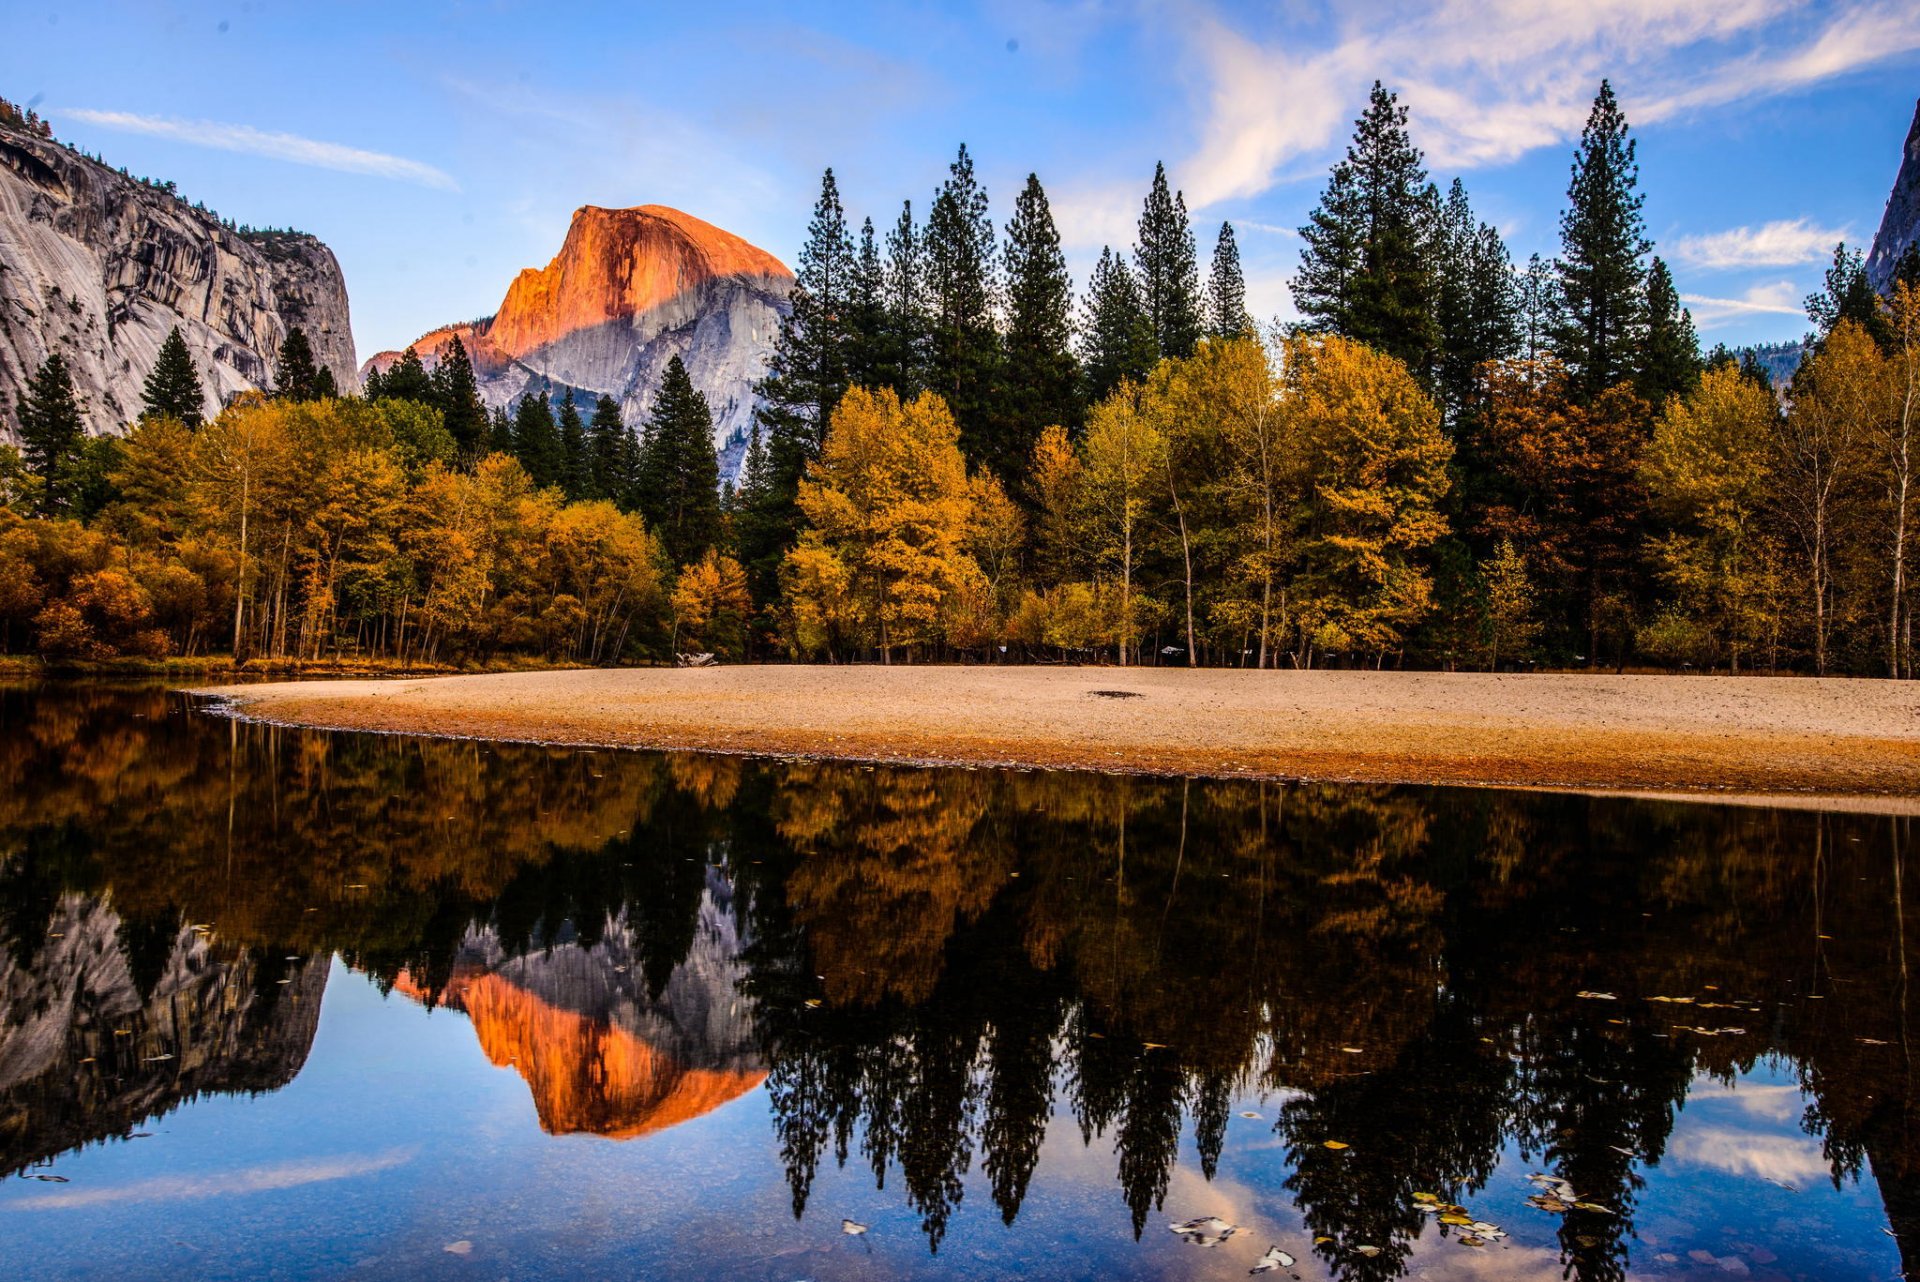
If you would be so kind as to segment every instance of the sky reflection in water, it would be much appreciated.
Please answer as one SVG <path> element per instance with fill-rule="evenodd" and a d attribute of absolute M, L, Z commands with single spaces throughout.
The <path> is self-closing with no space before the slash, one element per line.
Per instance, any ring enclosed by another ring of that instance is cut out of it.
<path fill-rule="evenodd" d="M 0 1235 L 9 1278 L 481 1278 L 571 1275 L 648 1278 L 1241 1277 L 1276 1242 L 1303 1276 L 1893 1278 L 1920 1243 L 1920 1119 L 1906 1050 L 1905 820 L 1488 792 L 1167 781 L 1024 772 L 895 770 L 677 755 L 594 753 L 284 731 L 228 723 L 158 692 L 93 687 L 0 691 Z M 1509 1235 L 1476 1248 L 1419 1208 L 1426 1192 Z M 1536 1171 L 1569 1179 L 1590 1208 L 1555 1214 L 1528 1203 Z M 1210 1250 L 1181 1240 L 1167 1223 L 1213 1214 L 1242 1230 Z"/>

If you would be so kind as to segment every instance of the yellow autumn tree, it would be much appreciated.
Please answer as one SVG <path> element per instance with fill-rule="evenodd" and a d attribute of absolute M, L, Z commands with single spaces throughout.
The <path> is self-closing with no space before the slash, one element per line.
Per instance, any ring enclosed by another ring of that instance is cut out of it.
<path fill-rule="evenodd" d="M 1138 406 L 1136 388 L 1126 383 L 1090 410 L 1080 450 L 1080 498 L 1087 549 L 1118 592 L 1116 651 L 1121 666 L 1126 666 L 1137 646 L 1141 630 L 1142 601 L 1136 577 L 1146 548 L 1148 524 L 1164 494 L 1167 438 Z"/>
<path fill-rule="evenodd" d="M 752 608 L 745 571 L 738 561 L 709 548 L 701 560 L 682 568 L 671 594 L 676 649 L 685 644 L 729 658 L 743 653 L 747 622 Z"/>
<path fill-rule="evenodd" d="M 904 405 L 891 389 L 873 390 L 851 388 L 833 412 L 820 452 L 799 486 L 798 505 L 811 524 L 782 569 L 794 630 L 831 641 L 837 621 L 851 622 L 860 642 L 876 646 L 887 663 L 895 646 L 929 642 L 938 636 L 943 606 L 954 589 L 980 573 L 965 548 L 973 515 L 973 495 L 952 415 L 939 395 L 926 392 Z"/>

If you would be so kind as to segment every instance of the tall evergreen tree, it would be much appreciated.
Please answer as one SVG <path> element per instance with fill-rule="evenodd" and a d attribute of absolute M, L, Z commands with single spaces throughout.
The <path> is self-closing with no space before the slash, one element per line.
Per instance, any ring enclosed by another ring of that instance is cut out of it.
<path fill-rule="evenodd" d="M 1138 239 L 1134 252 L 1138 287 L 1158 357 L 1183 358 L 1191 354 L 1202 330 L 1196 245 L 1182 194 L 1170 192 L 1163 164 L 1158 163 L 1138 224 Z"/>
<path fill-rule="evenodd" d="M 833 408 L 846 389 L 847 323 L 853 285 L 854 253 L 833 171 L 823 173 L 821 189 L 797 263 L 788 316 L 784 317 L 765 378 L 755 387 L 761 402 L 757 417 L 767 455 L 768 478 L 755 501 L 762 505 L 756 526 L 775 542 L 766 552 L 777 560 L 797 537 L 801 519 L 796 503 L 799 480 L 817 452 Z"/>
<path fill-rule="evenodd" d="M 468 353 L 457 333 L 448 339 L 432 375 L 432 387 L 444 417 L 444 426 L 452 437 L 462 460 L 472 460 L 484 451 L 488 429 L 487 413 L 480 396 L 476 378 Z"/>
<path fill-rule="evenodd" d="M 772 521 L 773 506 L 768 497 L 772 484 L 771 463 L 758 422 L 750 430 L 748 447 L 742 462 L 738 485 L 733 495 L 732 530 L 737 555 L 747 572 L 750 594 L 755 602 L 768 603 L 777 599 L 779 592 L 779 567 L 787 549 L 787 528 Z"/>
<path fill-rule="evenodd" d="M 704 395 L 695 389 L 678 355 L 669 361 L 642 443 L 636 490 L 641 513 L 676 567 L 692 563 L 717 544 L 721 533 L 718 462 L 712 439 L 712 418 Z"/>
<path fill-rule="evenodd" d="M 914 221 L 911 201 L 906 201 L 896 223 L 886 236 L 886 257 L 884 270 L 885 350 L 877 385 L 893 387 L 905 401 L 924 389 L 928 329 L 923 241 Z"/>
<path fill-rule="evenodd" d="M 1879 298 L 1870 285 L 1861 253 L 1841 243 L 1836 244 L 1832 260 L 1824 275 L 1821 290 L 1807 297 L 1804 304 L 1808 317 L 1818 328 L 1822 340 L 1842 321 L 1851 321 L 1862 328 L 1884 348 L 1888 345 L 1890 330 L 1881 311 Z"/>
<path fill-rule="evenodd" d="M 1138 289 L 1126 259 L 1105 246 L 1089 280 L 1084 309 L 1081 355 L 1086 402 L 1096 402 L 1111 393 L 1123 380 L 1142 380 L 1154 362 L 1154 339 Z"/>
<path fill-rule="evenodd" d="M 1216 241 L 1206 291 L 1206 329 L 1215 338 L 1230 338 L 1252 331 L 1253 322 L 1246 305 L 1245 281 L 1235 235 L 1230 222 L 1223 221 Z"/>
<path fill-rule="evenodd" d="M 273 375 L 274 395 L 282 400 L 309 401 L 320 398 L 319 372 L 308 337 L 300 327 L 296 326 L 289 329 L 280 346 Z"/>
<path fill-rule="evenodd" d="M 1551 352 L 1554 337 L 1561 325 L 1560 297 L 1553 265 L 1534 252 L 1530 257 L 1526 268 L 1517 274 L 1514 285 L 1516 291 L 1518 356 L 1531 363 L 1539 361 Z"/>
<path fill-rule="evenodd" d="M 543 488 L 560 486 L 564 480 L 566 460 L 547 394 L 543 392 L 537 395 L 524 395 L 518 403 L 514 422 L 513 439 L 515 454 L 535 485 Z"/>
<path fill-rule="evenodd" d="M 885 271 L 873 222 L 868 217 L 863 223 L 854 256 L 847 312 L 847 378 L 849 385 L 877 387 L 886 376 L 888 336 L 887 328 Z"/>
<path fill-rule="evenodd" d="M 59 352 L 53 352 L 28 379 L 15 409 L 23 465 L 43 483 L 37 498 L 37 511 L 44 516 L 68 515 L 76 505 L 82 482 L 81 467 L 87 444 L 81 403 L 76 393 L 67 364 Z"/>
<path fill-rule="evenodd" d="M 489 452 L 518 456 L 514 434 L 514 420 L 508 414 L 504 407 L 494 407 L 489 416 L 489 426 L 487 448 Z"/>
<path fill-rule="evenodd" d="M 171 418 L 191 427 L 199 427 L 203 420 L 204 392 L 197 370 L 177 324 L 170 331 L 160 348 L 154 365 L 143 385 L 143 418 Z"/>
<path fill-rule="evenodd" d="M 1071 350 L 1073 297 L 1071 281 L 1047 198 L 1036 175 L 1030 174 L 1007 227 L 1003 253 L 1009 318 L 1004 346 L 1006 395 L 999 424 L 990 441 L 986 460 L 1010 491 L 1015 491 L 1042 429 L 1053 424 L 1074 428 L 1080 419 L 1077 364 Z"/>
<path fill-rule="evenodd" d="M 1450 424 L 1458 427 L 1476 396 L 1479 372 L 1484 363 L 1513 355 L 1518 340 L 1519 308 L 1511 259 L 1496 229 L 1475 219 L 1462 183 L 1456 178 L 1442 207 L 1434 238 L 1434 254 L 1439 269 L 1435 301 L 1439 346 L 1434 385 Z"/>
<path fill-rule="evenodd" d="M 388 369 L 381 383 L 380 394 L 383 399 L 406 400 L 431 405 L 439 404 L 434 379 L 428 372 L 415 349 L 410 345 Z"/>
<path fill-rule="evenodd" d="M 1636 384 L 1640 397 L 1657 411 L 1665 406 L 1669 397 L 1691 393 L 1703 371 L 1699 345 L 1690 314 L 1682 306 L 1669 269 L 1658 255 L 1651 259 L 1647 281 L 1647 325 L 1639 354 Z"/>
<path fill-rule="evenodd" d="M 633 478 L 628 465 L 626 444 L 629 435 L 622 420 L 618 403 L 604 393 L 598 399 L 587 430 L 590 483 L 589 497 L 612 501 L 624 509 L 629 505 Z"/>
<path fill-rule="evenodd" d="M 999 337 L 995 325 L 995 239 L 986 192 L 975 177 L 972 159 L 963 143 L 933 204 L 923 240 L 930 327 L 928 386 L 945 398 L 959 427 L 963 451 L 970 460 L 988 456 L 990 422 L 999 389 Z"/>
<path fill-rule="evenodd" d="M 1574 393 L 1584 404 L 1634 373 L 1646 322 L 1645 258 L 1651 247 L 1645 233 L 1634 141 L 1609 82 L 1603 81 L 1587 122 L 1573 163 L 1568 208 L 1561 217 L 1562 250 L 1557 269 L 1562 318 L 1556 337 L 1557 354 L 1569 370 Z"/>
<path fill-rule="evenodd" d="M 592 462 L 589 452 L 586 428 L 576 405 L 573 390 L 569 387 L 562 401 L 557 427 L 562 463 L 561 486 L 568 499 L 576 501 L 592 497 Z"/>
<path fill-rule="evenodd" d="M 1312 327 L 1353 339 L 1396 357 L 1423 378 L 1429 375 L 1438 341 L 1430 232 L 1437 217 L 1437 197 L 1407 130 L 1408 111 L 1376 81 L 1344 159 L 1335 166 L 1320 201 L 1300 231 L 1303 242 L 1301 264 L 1291 286 L 1295 303 Z"/>
<path fill-rule="evenodd" d="M 362 381 L 362 398 L 369 402 L 377 401 L 385 398 L 384 378 L 378 366 L 370 364 Z"/>
<path fill-rule="evenodd" d="M 337 399 L 339 394 L 336 379 L 330 367 L 321 364 L 317 369 L 313 384 L 313 399 L 320 400 Z"/>

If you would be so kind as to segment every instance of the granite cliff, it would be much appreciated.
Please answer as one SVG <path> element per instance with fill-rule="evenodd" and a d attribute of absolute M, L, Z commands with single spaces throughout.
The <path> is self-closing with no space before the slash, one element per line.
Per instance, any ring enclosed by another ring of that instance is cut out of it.
<path fill-rule="evenodd" d="M 1875 289 L 1883 293 L 1888 290 L 1896 266 L 1908 247 L 1920 238 L 1920 103 L 1916 103 L 1915 115 L 1904 145 L 1901 162 L 1878 230 L 1866 263 L 1869 280 Z"/>
<path fill-rule="evenodd" d="M 268 383 L 275 354 L 289 327 L 301 326 L 342 390 L 357 390 L 358 380 L 344 279 L 332 252 L 311 234 L 239 231 L 166 189 L 131 178 L 30 130 L 0 125 L 0 407 L 0 435 L 13 432 L 11 408 L 27 376 L 54 350 L 67 358 L 94 433 L 118 432 L 139 414 L 141 387 L 170 328 L 178 325 L 200 371 L 210 413 L 236 394 Z"/>
<path fill-rule="evenodd" d="M 429 367 L 455 333 L 467 348 L 488 405 L 508 407 L 530 392 L 574 390 L 589 399 L 608 394 L 618 401 L 629 426 L 643 423 L 668 361 L 679 354 L 713 412 L 716 444 L 745 438 L 756 405 L 752 387 L 762 375 L 787 304 L 792 275 L 778 259 L 720 228 L 663 205 L 621 209 L 587 206 L 575 211 L 560 253 L 543 269 L 524 269 L 513 279 L 497 312 L 485 320 L 435 329 L 411 345 Z M 384 371 L 401 353 L 382 352 L 367 365 Z"/>

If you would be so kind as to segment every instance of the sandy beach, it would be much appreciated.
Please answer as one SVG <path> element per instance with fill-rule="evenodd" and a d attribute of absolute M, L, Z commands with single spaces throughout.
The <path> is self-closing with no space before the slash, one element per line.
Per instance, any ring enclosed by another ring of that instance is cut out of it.
<path fill-rule="evenodd" d="M 1079 668 L 741 666 L 699 670 L 633 669 L 263 684 L 207 689 L 250 717 L 285 724 L 583 745 L 709 750 L 921 763 L 993 764 L 1258 777 L 1844 799 L 1876 809 L 1920 810 L 1920 684 L 1840 679 L 1332 672 Z"/>

